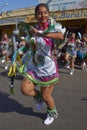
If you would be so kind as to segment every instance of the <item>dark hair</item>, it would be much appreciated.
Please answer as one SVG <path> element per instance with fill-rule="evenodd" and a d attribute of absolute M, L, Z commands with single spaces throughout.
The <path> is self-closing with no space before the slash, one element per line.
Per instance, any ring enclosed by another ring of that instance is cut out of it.
<path fill-rule="evenodd" d="M 37 5 L 35 9 L 35 17 L 37 17 L 37 13 L 39 9 L 39 7 L 45 7 L 49 13 L 49 8 L 47 4 L 45 3 L 41 3 Z"/>

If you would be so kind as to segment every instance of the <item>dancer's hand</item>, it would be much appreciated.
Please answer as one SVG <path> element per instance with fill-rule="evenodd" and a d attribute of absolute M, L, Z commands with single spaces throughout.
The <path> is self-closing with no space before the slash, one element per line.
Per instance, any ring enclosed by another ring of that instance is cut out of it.
<path fill-rule="evenodd" d="M 43 31 L 38 31 L 36 28 L 32 27 L 31 28 L 31 34 L 34 36 L 44 36 L 43 33 Z"/>
<path fill-rule="evenodd" d="M 32 26 L 30 32 L 32 35 L 36 35 L 38 31 L 37 29 Z"/>

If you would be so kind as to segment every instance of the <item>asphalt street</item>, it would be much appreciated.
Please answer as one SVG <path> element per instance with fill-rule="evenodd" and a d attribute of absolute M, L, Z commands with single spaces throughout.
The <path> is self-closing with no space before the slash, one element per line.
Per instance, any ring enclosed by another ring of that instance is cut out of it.
<path fill-rule="evenodd" d="M 20 89 L 22 78 L 22 76 L 18 74 L 17 75 L 15 78 L 14 83 L 15 87 L 14 88 L 14 95 L 11 95 L 9 90 L 10 80 L 7 76 L 7 72 L 4 68 L 5 64 L 2 64 L 0 59 L 0 130 L 45 130 L 87 130 L 87 71 L 83 71 L 80 69 L 76 69 L 73 75 L 71 76 L 67 70 L 63 68 L 59 68 L 60 80 L 59 84 L 56 85 L 54 90 L 53 94 L 55 101 L 59 114 L 58 118 L 52 124 L 48 126 L 45 126 L 43 123 L 44 118 L 45 120 L 46 114 L 46 104 L 41 111 L 37 111 L 35 108 L 35 104 L 36 105 L 32 97 L 28 97 L 22 94 Z M 36 88 L 39 89 L 39 87 Z"/>

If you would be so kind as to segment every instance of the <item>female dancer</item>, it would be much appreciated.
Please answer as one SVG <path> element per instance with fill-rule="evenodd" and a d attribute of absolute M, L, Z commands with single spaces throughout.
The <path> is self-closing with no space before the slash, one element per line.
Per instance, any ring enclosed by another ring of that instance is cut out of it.
<path fill-rule="evenodd" d="M 0 42 L 1 43 L 2 55 L 3 57 L 2 62 L 3 64 L 6 60 L 6 63 L 8 61 L 8 57 L 6 56 L 8 49 L 8 45 L 9 47 L 8 43 L 9 45 L 10 40 L 7 35 L 8 34 L 3 34 L 2 38 Z"/>
<path fill-rule="evenodd" d="M 72 33 L 67 43 L 67 47 L 65 55 L 65 59 L 66 63 L 65 67 L 69 69 L 70 67 L 70 75 L 72 75 L 74 71 L 74 64 L 77 53 L 76 50 L 76 38 L 75 40 L 76 36 L 75 33 Z"/>
<path fill-rule="evenodd" d="M 80 46 L 77 51 L 77 59 L 79 59 L 81 63 L 82 70 L 87 70 L 87 34 L 85 32 L 82 36 L 82 39 L 79 44 L 80 44 Z"/>
<path fill-rule="evenodd" d="M 28 96 L 33 96 L 37 101 L 39 106 L 39 108 L 43 101 L 46 103 L 47 107 L 47 116 L 45 120 L 44 119 L 44 124 L 47 125 L 51 124 L 58 115 L 54 100 L 52 96 L 52 93 L 54 89 L 54 85 L 57 83 L 58 83 L 59 76 L 58 71 L 56 60 L 54 58 L 52 54 L 53 45 L 54 43 L 54 39 L 59 39 L 63 40 L 63 35 L 65 31 L 65 30 L 59 23 L 58 25 L 53 21 L 55 20 L 50 19 L 49 14 L 49 9 L 47 5 L 47 4 L 42 3 L 38 5 L 37 5 L 35 9 L 35 16 L 37 20 L 37 24 L 36 28 L 32 27 L 31 29 L 31 33 L 32 33 L 34 37 L 31 38 L 29 42 L 30 48 L 31 46 L 33 50 L 33 54 L 31 53 L 32 54 L 29 60 L 29 62 L 27 58 L 28 65 L 27 63 L 26 73 L 21 86 L 22 93 Z M 41 91 L 36 90 L 35 87 L 36 85 L 40 85 Z M 25 60 L 26 58 L 26 54 L 24 59 Z M 27 43 L 26 46 L 28 46 Z M 50 34 L 49 32 L 50 30 Z M 47 30 L 49 31 L 46 31 Z M 24 75 L 24 72 L 23 73 Z"/>

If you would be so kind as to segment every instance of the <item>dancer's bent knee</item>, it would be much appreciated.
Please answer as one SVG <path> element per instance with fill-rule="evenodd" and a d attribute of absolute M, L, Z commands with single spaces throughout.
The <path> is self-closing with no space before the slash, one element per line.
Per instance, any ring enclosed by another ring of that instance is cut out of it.
<path fill-rule="evenodd" d="M 31 95 L 32 91 L 34 91 L 35 85 L 31 82 L 33 81 L 28 80 L 30 79 L 24 78 L 21 85 L 21 90 L 24 95 L 26 95 L 31 96 L 32 94 Z"/>

